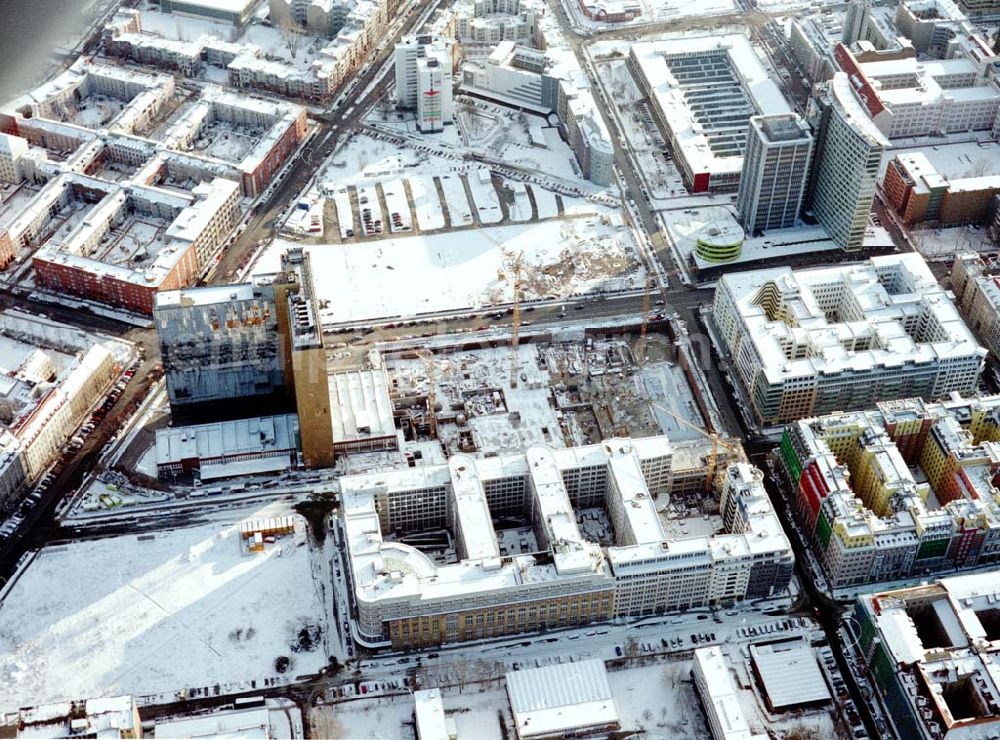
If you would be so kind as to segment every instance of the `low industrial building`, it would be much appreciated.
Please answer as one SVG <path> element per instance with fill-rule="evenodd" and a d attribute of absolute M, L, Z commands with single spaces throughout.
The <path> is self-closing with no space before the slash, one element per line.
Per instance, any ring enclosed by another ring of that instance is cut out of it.
<path fill-rule="evenodd" d="M 195 475 L 198 480 L 205 481 L 231 476 L 282 472 L 297 466 L 299 447 L 298 418 L 293 414 L 245 419 L 190 426 L 158 429 L 156 433 L 156 463 L 158 476 L 162 479 L 171 479 L 180 476 Z"/>
<path fill-rule="evenodd" d="M 864 263 L 798 270 L 785 267 L 722 275 L 716 288 L 712 315 L 721 354 L 730 358 L 733 376 L 757 424 L 767 427 L 837 410 L 864 409 L 883 399 L 917 396 L 935 400 L 954 392 L 971 393 L 976 389 L 986 353 L 966 326 L 947 292 L 942 289 L 919 253 L 872 257 Z"/>
<path fill-rule="evenodd" d="M 754 676 L 771 713 L 826 706 L 831 703 L 832 697 L 829 687 L 819 666 L 814 649 L 808 644 L 799 642 L 785 643 L 780 642 L 761 645 L 751 645 L 750 650 L 751 664 Z"/>
<path fill-rule="evenodd" d="M 669 611 L 771 597 L 786 590 L 795 558 L 763 488 L 761 472 L 744 463 L 730 464 L 722 478 L 720 507 L 726 534 L 677 538 L 667 535 L 654 501 L 671 494 L 672 446 L 663 436 L 637 439 L 612 439 L 596 445 L 563 449 L 535 446 L 520 454 L 481 458 L 455 454 L 448 463 L 344 477 L 341 481 L 343 511 L 341 525 L 350 561 L 350 585 L 357 612 L 354 639 L 371 646 L 427 646 Z M 584 536 L 577 524 L 575 507 L 605 507 L 614 539 L 606 548 Z M 437 560 L 407 542 L 408 538 L 443 527 L 453 532 L 457 560 Z M 531 523 L 530 534 L 518 535 L 525 543 L 513 552 L 501 545 L 494 523 L 505 516 L 525 516 Z"/>
<path fill-rule="evenodd" d="M 935 404 L 914 399 L 878 403 L 874 410 L 830 415 L 799 421 L 784 430 L 778 460 L 795 503 L 793 508 L 831 587 L 841 588 L 985 566 L 1000 560 L 1000 479 L 1000 395 L 969 399 L 955 398 Z"/>
<path fill-rule="evenodd" d="M 361 452 L 395 450 L 399 445 L 399 433 L 395 426 L 393 405 L 390 398 L 384 370 L 357 370 L 333 373 L 329 375 L 333 452 L 335 456 Z"/>
<path fill-rule="evenodd" d="M 953 577 L 918 586 L 864 595 L 857 600 L 851 622 L 857 628 L 859 663 L 899 737 L 929 740 L 996 737 L 1000 732 L 1000 682 L 998 678 L 1000 628 L 1000 588 L 993 573 Z"/>
<path fill-rule="evenodd" d="M 458 736 L 455 720 L 446 715 L 440 689 L 433 688 L 413 692 L 416 740 L 457 740 Z"/>
<path fill-rule="evenodd" d="M 622 726 L 617 704 L 609 683 L 604 663 L 600 658 L 513 671 L 506 674 L 506 686 L 518 740 L 542 740 L 614 733 Z"/>
<path fill-rule="evenodd" d="M 130 740 L 144 737 L 138 706 L 133 695 L 68 701 L 21 709 L 17 712 L 0 716 L 0 736 L 22 738 L 100 738 L 108 740 Z M 13 730 L 13 735 L 4 734 L 5 725 Z"/>
<path fill-rule="evenodd" d="M 759 115 L 787 115 L 793 113 L 780 89 L 765 70 L 748 38 L 741 34 L 637 42 L 630 44 L 629 66 L 639 88 L 650 102 L 649 108 L 664 140 L 669 143 L 676 164 L 688 189 L 693 192 L 735 191 L 739 185 L 750 118 Z"/>

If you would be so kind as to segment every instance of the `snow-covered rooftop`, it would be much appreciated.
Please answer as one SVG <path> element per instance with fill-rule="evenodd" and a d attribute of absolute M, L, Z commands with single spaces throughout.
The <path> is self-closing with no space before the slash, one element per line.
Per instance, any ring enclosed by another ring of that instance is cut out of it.
<path fill-rule="evenodd" d="M 807 644 L 790 645 L 755 645 L 750 648 L 751 657 L 772 707 L 778 708 L 831 700 L 831 695 L 825 679 L 820 669 L 813 648 Z"/>
<path fill-rule="evenodd" d="M 598 658 L 575 662 L 514 671 L 506 674 L 507 691 L 519 738 L 548 737 L 587 728 L 616 728 L 620 722 L 618 708 L 610 686 L 603 661 Z"/>
<path fill-rule="evenodd" d="M 726 274 L 721 278 L 717 294 L 732 300 L 742 336 L 751 343 L 765 373 L 777 383 L 790 378 L 851 370 L 860 371 L 876 366 L 895 367 L 907 363 L 924 363 L 952 358 L 982 356 L 984 352 L 919 254 L 876 256 L 864 263 L 796 270 L 787 267 Z M 934 326 L 932 331 L 913 330 L 919 320 Z"/>
<path fill-rule="evenodd" d="M 631 44 L 631 57 L 642 79 L 640 86 L 648 93 L 660 119 L 669 129 L 668 134 L 692 173 L 708 173 L 712 175 L 738 175 L 742 168 L 742 155 L 750 116 L 792 113 L 780 89 L 764 68 L 748 38 L 740 33 L 639 42 Z"/>

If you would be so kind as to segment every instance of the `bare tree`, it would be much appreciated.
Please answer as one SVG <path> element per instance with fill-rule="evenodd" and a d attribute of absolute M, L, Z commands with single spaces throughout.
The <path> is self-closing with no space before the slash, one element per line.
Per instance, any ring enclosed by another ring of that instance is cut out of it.
<path fill-rule="evenodd" d="M 464 661 L 457 661 L 452 667 L 452 671 L 455 677 L 459 693 L 463 692 L 468 677 L 469 665 Z"/>
<path fill-rule="evenodd" d="M 281 20 L 277 26 L 280 34 L 285 43 L 290 55 L 295 58 L 305 38 L 305 37 L 292 18 L 288 17 Z"/>

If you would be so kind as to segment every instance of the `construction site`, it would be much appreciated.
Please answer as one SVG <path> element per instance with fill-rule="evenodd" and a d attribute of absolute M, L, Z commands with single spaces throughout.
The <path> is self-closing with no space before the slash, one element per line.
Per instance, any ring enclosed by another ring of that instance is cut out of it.
<path fill-rule="evenodd" d="M 555 448 L 582 446 L 617 436 L 643 437 L 667 434 L 681 468 L 704 482 L 706 469 L 721 455 L 730 460 L 739 453 L 727 440 L 702 372 L 691 360 L 691 345 L 679 321 L 650 313 L 644 321 L 635 316 L 632 324 L 603 327 L 571 322 L 543 331 L 522 329 L 518 315 L 511 331 L 453 335 L 429 341 L 406 340 L 375 344 L 366 361 L 385 381 L 400 441 L 398 449 L 411 467 L 461 454 L 489 457 L 516 452 L 540 444 Z M 363 454 L 348 465 L 354 470 L 366 467 Z"/>

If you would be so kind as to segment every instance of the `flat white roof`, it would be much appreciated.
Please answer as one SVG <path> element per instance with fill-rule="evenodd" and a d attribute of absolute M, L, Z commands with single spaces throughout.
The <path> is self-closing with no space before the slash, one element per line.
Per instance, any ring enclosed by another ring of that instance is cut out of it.
<path fill-rule="evenodd" d="M 831 700 L 831 695 L 825 679 L 819 667 L 813 648 L 806 644 L 800 644 L 790 648 L 779 644 L 755 645 L 750 648 L 751 655 L 772 707 L 776 708 Z"/>
<path fill-rule="evenodd" d="M 158 464 L 176 463 L 186 459 L 222 458 L 243 454 L 275 452 L 295 449 L 297 445 L 298 419 L 294 413 L 189 426 L 171 427 L 156 430 L 156 458 Z"/>
<path fill-rule="evenodd" d="M 251 6 L 257 4 L 258 0 L 171 0 L 171 4 L 175 6 L 189 6 L 206 10 L 218 10 L 226 12 L 241 13 Z"/>
<path fill-rule="evenodd" d="M 215 738 L 221 740 L 237 740 L 245 738 L 249 740 L 269 740 L 272 736 L 269 718 L 269 711 L 265 706 L 249 709 L 221 711 L 199 716 L 156 722 L 155 727 L 155 738 Z"/>
<path fill-rule="evenodd" d="M 751 341 L 770 382 L 779 383 L 793 378 L 867 370 L 875 366 L 894 367 L 907 363 L 920 364 L 953 359 L 983 357 L 985 353 L 961 318 L 948 293 L 941 288 L 919 253 L 872 257 L 866 262 L 800 270 L 784 267 L 725 274 L 716 289 L 731 295 L 740 325 L 740 341 Z M 757 299 L 764 287 L 773 289 L 786 319 L 772 318 Z M 904 327 L 918 322 L 923 317 L 934 322 L 937 331 L 920 341 Z M 830 295 L 837 295 L 840 317 L 835 320 L 823 309 L 831 302 Z M 867 349 L 854 351 L 847 348 L 857 343 Z M 804 352 L 788 351 L 799 346 Z"/>
<path fill-rule="evenodd" d="M 415 691 L 413 694 L 415 706 L 415 719 L 417 740 L 448 740 L 447 722 L 440 689 L 434 688 L 426 690 Z"/>
<path fill-rule="evenodd" d="M 568 732 L 576 728 L 597 727 L 620 724 L 620 719 L 603 661 L 598 658 L 575 662 L 509 672 L 506 676 L 507 690 L 518 736 L 522 738 Z"/>
<path fill-rule="evenodd" d="M 456 527 L 461 540 L 465 546 L 465 557 L 470 560 L 500 557 L 500 552 L 488 503 L 474 458 L 466 455 L 455 455 L 448 460 L 455 507 Z"/>
<path fill-rule="evenodd" d="M 702 701 L 707 705 L 707 709 L 714 715 L 722 730 L 722 740 L 750 740 L 754 738 L 739 700 L 726 660 L 718 646 L 714 646 L 707 648 L 700 648 L 694 651 L 694 672 L 700 674 L 705 687 L 708 691 L 708 696 L 702 696 Z"/>
<path fill-rule="evenodd" d="M 396 435 L 391 401 L 389 395 L 385 372 L 381 370 L 359 370 L 334 373 L 329 377 L 329 385 L 331 401 L 331 419 L 333 426 L 333 440 L 335 444 L 368 438 Z"/>
<path fill-rule="evenodd" d="M 738 174 L 742 169 L 743 155 L 723 156 L 713 151 L 709 136 L 715 132 L 706 128 L 704 118 L 708 115 L 693 111 L 686 91 L 685 80 L 676 76 L 668 62 L 669 58 L 724 52 L 728 58 L 733 78 L 731 89 L 717 91 L 735 94 L 740 88 L 752 108 L 745 121 L 726 123 L 735 139 L 744 139 L 751 115 L 787 114 L 792 112 L 780 89 L 767 73 L 748 38 L 742 34 L 699 36 L 631 43 L 630 50 L 651 93 L 652 101 L 671 130 L 675 142 L 682 150 L 682 155 L 693 173 Z M 718 108 L 722 113 L 728 103 L 720 101 Z M 711 107 L 707 105 L 700 110 L 708 111 Z"/>

